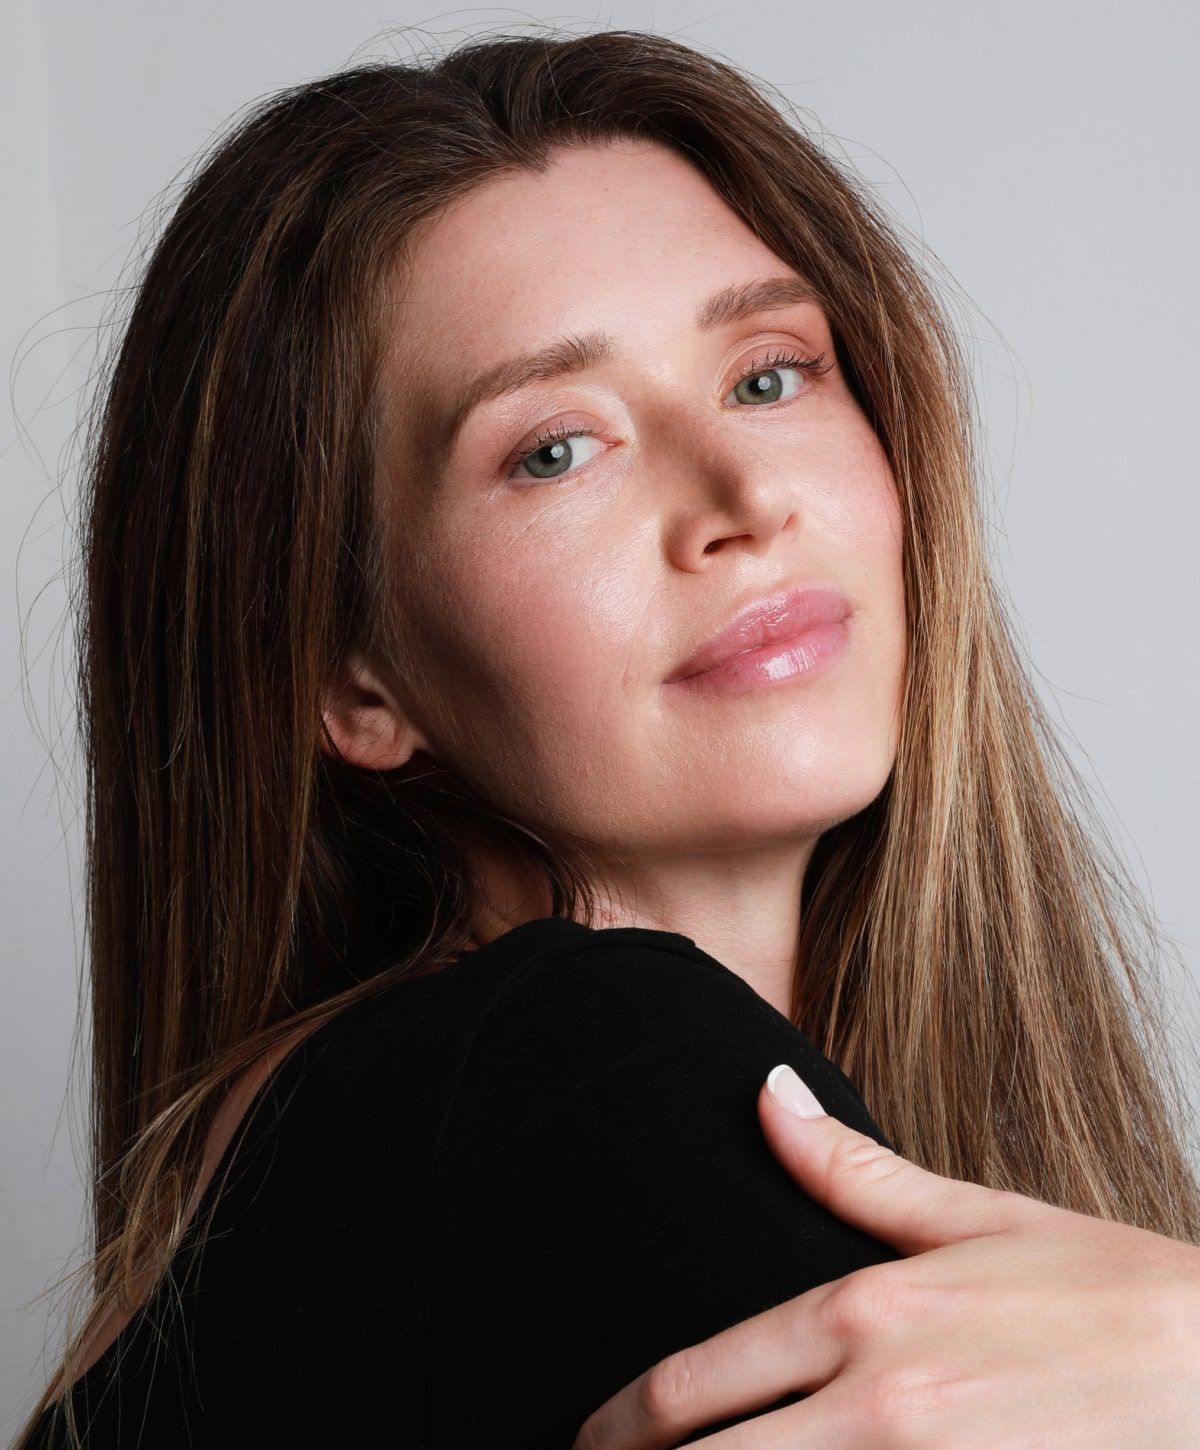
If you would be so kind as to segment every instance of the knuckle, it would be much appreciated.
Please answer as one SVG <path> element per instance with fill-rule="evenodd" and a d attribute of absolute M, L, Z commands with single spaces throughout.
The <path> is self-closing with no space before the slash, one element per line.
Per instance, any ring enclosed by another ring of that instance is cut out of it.
<path fill-rule="evenodd" d="M 859 1344 L 876 1333 L 881 1326 L 891 1321 L 908 1319 L 916 1310 L 918 1294 L 914 1286 L 882 1267 L 872 1266 L 846 1276 L 832 1285 L 824 1304 L 826 1327 L 834 1336 L 852 1345 Z"/>
<path fill-rule="evenodd" d="M 862 1339 L 871 1322 L 869 1302 L 871 1291 L 862 1272 L 851 1274 L 831 1284 L 823 1305 L 823 1315 L 826 1330 L 834 1339 L 853 1345 Z"/>
<path fill-rule="evenodd" d="M 670 1427 L 685 1422 L 690 1406 L 695 1402 L 699 1384 L 698 1369 L 692 1355 L 684 1350 L 667 1356 L 655 1364 L 641 1378 L 639 1410 L 648 1424 Z"/>
<path fill-rule="evenodd" d="M 839 1187 L 848 1180 L 858 1180 L 867 1175 L 873 1180 L 890 1176 L 904 1161 L 892 1150 L 870 1139 L 855 1138 L 847 1141 L 837 1141 L 831 1153 L 827 1170 L 830 1187 Z"/>

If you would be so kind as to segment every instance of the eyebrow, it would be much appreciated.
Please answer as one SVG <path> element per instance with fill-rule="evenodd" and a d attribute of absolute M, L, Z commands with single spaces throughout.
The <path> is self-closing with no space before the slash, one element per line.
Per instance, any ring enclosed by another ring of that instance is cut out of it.
<path fill-rule="evenodd" d="M 586 334 L 563 337 L 533 351 L 519 354 L 491 366 L 473 378 L 441 419 L 435 447 L 440 453 L 451 447 L 469 415 L 483 403 L 514 392 L 534 382 L 548 380 L 586 370 L 613 356 L 614 339 L 602 330 Z M 695 328 L 708 333 L 758 313 L 819 301 L 814 289 L 794 273 L 764 277 L 724 287 L 703 302 L 695 315 Z"/>

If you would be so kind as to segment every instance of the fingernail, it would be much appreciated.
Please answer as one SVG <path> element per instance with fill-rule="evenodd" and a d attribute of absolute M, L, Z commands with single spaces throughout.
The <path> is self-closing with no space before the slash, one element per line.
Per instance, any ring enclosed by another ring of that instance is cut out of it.
<path fill-rule="evenodd" d="M 772 1069 L 767 1079 L 767 1088 L 772 1097 L 785 1109 L 803 1118 L 815 1118 L 826 1115 L 824 1109 L 808 1087 L 788 1064 L 780 1064 Z"/>

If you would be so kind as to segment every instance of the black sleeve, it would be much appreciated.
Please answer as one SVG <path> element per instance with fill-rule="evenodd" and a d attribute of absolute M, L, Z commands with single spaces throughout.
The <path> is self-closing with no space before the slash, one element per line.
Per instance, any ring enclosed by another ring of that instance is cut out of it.
<path fill-rule="evenodd" d="M 900 1257 L 894 1249 L 849 1226 L 805 1194 L 775 1158 L 762 1135 L 754 1102 L 771 1066 L 787 1061 L 801 1074 L 831 1114 L 886 1144 L 849 1080 L 739 976 L 706 956 L 607 931 L 515 970 L 468 1051 L 433 1164 L 426 1301 L 427 1413 L 435 1450 L 505 1440 L 565 1450 L 590 1412 L 663 1356 L 863 1265 Z"/>

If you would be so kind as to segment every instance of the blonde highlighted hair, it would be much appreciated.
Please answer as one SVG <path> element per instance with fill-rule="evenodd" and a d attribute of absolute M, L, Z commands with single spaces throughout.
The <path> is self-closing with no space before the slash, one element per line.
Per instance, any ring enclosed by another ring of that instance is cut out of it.
<path fill-rule="evenodd" d="M 348 653 L 387 642 L 403 584 L 390 578 L 373 491 L 390 301 L 412 228 L 503 168 L 544 168 L 556 147 L 642 137 L 676 149 L 775 253 L 812 283 L 829 320 L 841 368 L 887 452 L 901 500 L 910 642 L 895 770 L 873 804 L 821 837 L 804 881 L 793 1021 L 853 1079 L 898 1151 L 930 1169 L 1200 1243 L 1200 1192 L 1187 1160 L 1184 1092 L 1161 1026 L 1154 925 L 1110 848 L 1032 687 L 986 564 L 968 370 L 935 289 L 863 186 L 809 137 L 784 104 L 730 64 L 660 35 L 613 30 L 579 36 L 540 32 L 476 38 L 427 63 L 369 62 L 275 94 L 229 128 L 188 181 L 144 268 L 90 419 L 82 510 L 79 688 L 87 771 L 87 903 L 93 1047 L 93 1239 L 84 1309 L 25 1431 L 73 1379 L 89 1336 L 114 1309 L 146 1305 L 181 1239 L 207 1133 L 232 1078 L 269 1047 L 393 981 L 435 971 L 470 943 L 475 896 L 466 849 L 481 842 L 521 860 L 546 883 L 548 911 L 593 921 L 586 842 L 542 839 L 423 757 L 387 775 L 358 771 L 322 753 L 321 700 Z"/>

